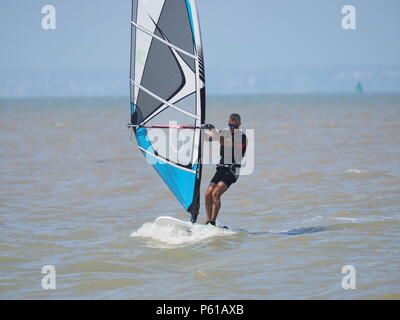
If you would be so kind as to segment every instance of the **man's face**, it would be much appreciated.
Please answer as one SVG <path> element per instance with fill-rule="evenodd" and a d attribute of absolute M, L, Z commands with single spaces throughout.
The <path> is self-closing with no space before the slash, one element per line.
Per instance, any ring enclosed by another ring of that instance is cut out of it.
<path fill-rule="evenodd" d="M 228 125 L 229 125 L 231 131 L 235 130 L 233 129 L 238 129 L 241 123 L 239 122 L 241 121 L 229 119 Z"/>

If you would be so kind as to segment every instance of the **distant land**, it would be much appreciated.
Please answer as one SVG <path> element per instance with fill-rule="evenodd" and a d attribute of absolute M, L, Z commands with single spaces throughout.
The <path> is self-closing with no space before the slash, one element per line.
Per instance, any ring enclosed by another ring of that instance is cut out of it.
<path fill-rule="evenodd" d="M 294 93 L 349 93 L 356 92 L 356 84 L 361 81 L 364 93 L 391 92 L 400 92 L 400 66 L 375 66 L 297 67 L 279 67 L 255 69 L 215 68 L 206 66 L 207 93 L 213 95 L 279 93 L 277 94 Z M 124 96 L 129 94 L 128 67 L 124 70 L 91 69 L 81 70 L 59 70 L 55 69 L 49 70 L 0 70 L 0 97 L 58 96 Z"/>

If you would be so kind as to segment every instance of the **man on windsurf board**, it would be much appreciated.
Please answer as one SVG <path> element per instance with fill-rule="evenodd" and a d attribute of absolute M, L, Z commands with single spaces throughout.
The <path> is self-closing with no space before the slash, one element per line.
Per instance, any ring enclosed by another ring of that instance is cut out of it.
<path fill-rule="evenodd" d="M 229 128 L 230 129 L 218 130 L 212 125 L 208 124 L 203 127 L 208 130 L 205 133 L 205 141 L 211 142 L 214 141 L 219 141 L 220 145 L 220 160 L 216 167 L 216 172 L 209 185 L 205 195 L 205 203 L 207 219 L 206 224 L 214 225 L 221 206 L 221 195 L 227 191 L 230 186 L 238 180 L 242 158 L 244 157 L 247 145 L 247 136 L 240 130 L 241 118 L 239 114 L 234 113 L 230 115 L 228 122 Z"/>

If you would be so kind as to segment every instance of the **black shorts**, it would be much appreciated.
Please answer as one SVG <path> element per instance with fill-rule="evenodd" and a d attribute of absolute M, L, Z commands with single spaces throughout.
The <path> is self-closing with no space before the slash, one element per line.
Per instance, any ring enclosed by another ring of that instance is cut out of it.
<path fill-rule="evenodd" d="M 229 186 L 237 181 L 238 177 L 234 175 L 230 169 L 231 168 L 225 167 L 217 167 L 217 170 L 214 176 L 211 180 L 211 183 L 215 183 L 216 184 L 221 181 L 224 182 L 229 188 Z"/>

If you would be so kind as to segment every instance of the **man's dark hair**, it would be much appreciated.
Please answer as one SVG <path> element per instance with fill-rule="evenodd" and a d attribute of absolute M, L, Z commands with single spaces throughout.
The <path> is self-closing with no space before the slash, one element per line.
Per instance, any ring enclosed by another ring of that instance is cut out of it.
<path fill-rule="evenodd" d="M 230 115 L 230 120 L 241 122 L 241 118 L 239 114 L 235 113 L 234 113 Z"/>

